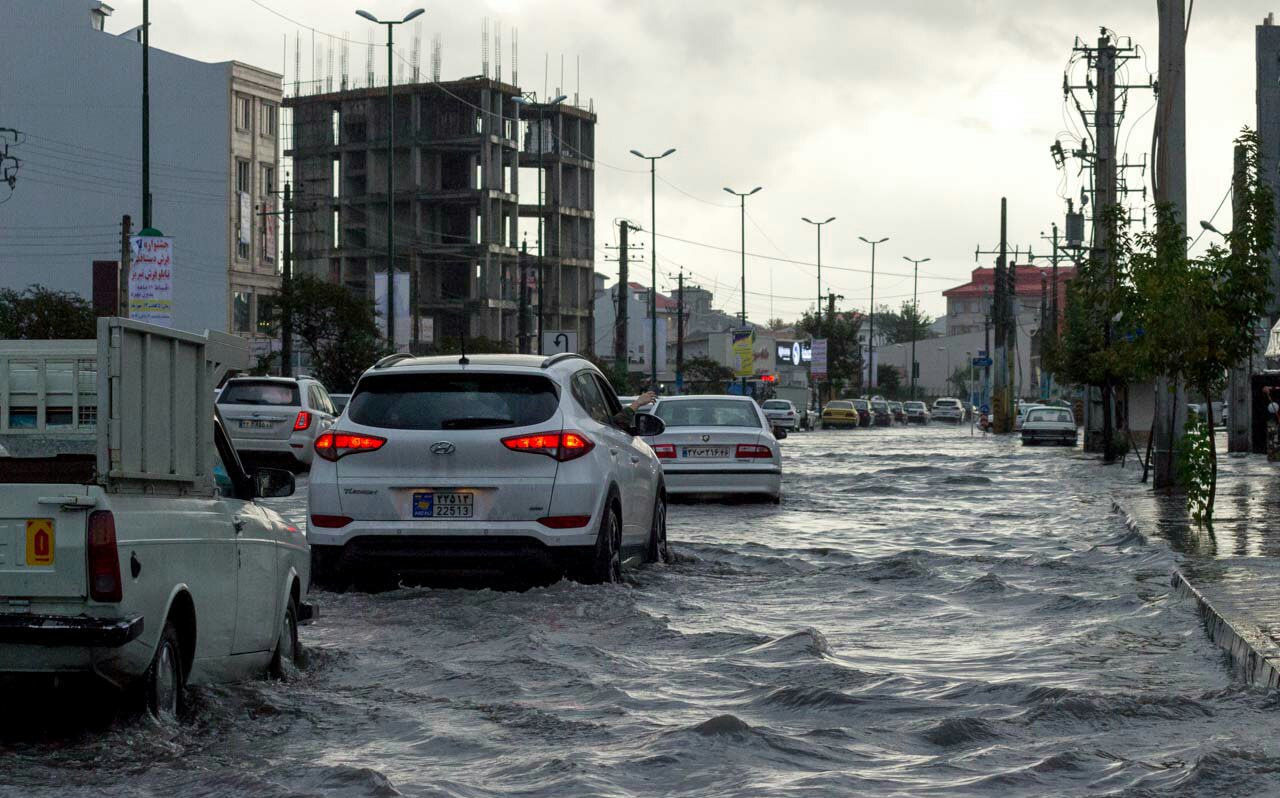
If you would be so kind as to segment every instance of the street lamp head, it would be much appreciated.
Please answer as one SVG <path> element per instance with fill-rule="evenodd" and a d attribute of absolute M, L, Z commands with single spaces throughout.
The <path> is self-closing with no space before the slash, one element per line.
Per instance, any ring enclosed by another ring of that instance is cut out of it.
<path fill-rule="evenodd" d="M 630 153 L 642 159 L 646 157 L 642 153 L 635 149 L 631 149 Z"/>
<path fill-rule="evenodd" d="M 762 190 L 762 186 L 756 186 L 752 191 L 748 193 L 748 196 L 752 195 Z"/>
<path fill-rule="evenodd" d="M 402 22 L 407 22 L 411 20 L 424 13 L 425 9 L 421 8 L 417 8 L 409 13 L 403 17 Z"/>
<path fill-rule="evenodd" d="M 357 9 L 355 13 L 359 16 L 368 20 L 375 23 L 381 23 L 374 15 L 367 11 L 361 9 Z"/>
<path fill-rule="evenodd" d="M 813 224 L 819 224 L 806 217 L 802 217 L 802 220 L 808 223 Z"/>
<path fill-rule="evenodd" d="M 669 148 L 661 155 L 657 157 L 664 158 L 676 152 L 676 148 Z"/>
<path fill-rule="evenodd" d="M 833 216 L 834 217 L 830 217 L 823 222 L 822 224 L 826 224 L 831 222 L 835 220 L 837 218 Z"/>
<path fill-rule="evenodd" d="M 733 194 L 737 194 L 733 190 L 727 187 L 724 187 L 723 190 L 728 193 Z"/>
<path fill-rule="evenodd" d="M 555 105 L 560 103 L 567 99 L 567 95 L 560 95 L 550 100 L 547 104 L 550 105 Z"/>

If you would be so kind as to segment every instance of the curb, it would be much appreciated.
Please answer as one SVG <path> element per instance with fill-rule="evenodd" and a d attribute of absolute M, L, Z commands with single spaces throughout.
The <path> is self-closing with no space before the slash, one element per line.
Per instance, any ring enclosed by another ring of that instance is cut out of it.
<path fill-rule="evenodd" d="M 1175 567 L 1171 576 L 1171 585 L 1181 597 L 1194 599 L 1204 628 L 1210 640 L 1227 652 L 1233 664 L 1252 685 L 1273 689 L 1280 689 L 1280 651 L 1269 645 L 1264 652 L 1261 630 L 1255 628 L 1251 631 L 1226 616 L 1194 585 L 1180 568 Z M 1112 507 L 1123 519 L 1127 528 L 1149 544 L 1153 539 L 1142 530 L 1132 515 L 1117 499 L 1112 498 Z"/>

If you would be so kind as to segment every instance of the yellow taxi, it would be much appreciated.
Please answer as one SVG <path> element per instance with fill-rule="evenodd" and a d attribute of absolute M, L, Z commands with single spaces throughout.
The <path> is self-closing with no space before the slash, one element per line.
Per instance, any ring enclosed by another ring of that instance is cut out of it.
<path fill-rule="evenodd" d="M 834 400 L 827 403 L 822 412 L 822 425 L 825 429 L 848 428 L 856 428 L 860 425 L 859 415 L 852 402 L 847 400 Z"/>

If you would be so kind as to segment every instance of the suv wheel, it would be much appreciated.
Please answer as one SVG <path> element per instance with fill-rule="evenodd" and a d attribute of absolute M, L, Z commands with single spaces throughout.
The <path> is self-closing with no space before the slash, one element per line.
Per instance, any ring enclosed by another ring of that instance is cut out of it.
<path fill-rule="evenodd" d="M 613 501 L 609 501 L 602 517 L 596 543 L 592 552 L 590 560 L 573 578 L 583 584 L 598 584 L 621 582 L 621 523 L 617 507 Z"/>
<path fill-rule="evenodd" d="M 660 485 L 655 501 L 646 561 L 668 563 L 672 562 L 672 557 L 667 537 L 667 507 L 663 490 Z"/>

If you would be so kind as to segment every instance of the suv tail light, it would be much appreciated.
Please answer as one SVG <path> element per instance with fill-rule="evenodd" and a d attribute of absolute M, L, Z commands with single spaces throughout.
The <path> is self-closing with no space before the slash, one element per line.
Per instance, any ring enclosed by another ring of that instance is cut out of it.
<path fill-rule="evenodd" d="M 652 445 L 652 450 L 659 459 L 677 459 L 676 450 L 674 444 L 666 443 Z"/>
<path fill-rule="evenodd" d="M 314 448 L 317 455 L 326 460 L 333 462 L 349 454 L 374 451 L 382 447 L 387 440 L 381 437 L 365 435 L 356 435 L 345 433 L 326 432 L 315 439 Z"/>
<path fill-rule="evenodd" d="M 88 518 L 87 539 L 90 596 L 93 600 L 101 602 L 122 602 L 122 587 L 114 519 L 111 511 L 98 510 L 91 513 Z"/>
<path fill-rule="evenodd" d="M 312 526 L 323 528 L 341 528 L 351 523 L 353 519 L 348 516 L 312 514 L 310 518 Z"/>
<path fill-rule="evenodd" d="M 586 454 L 594 448 L 595 444 L 584 434 L 574 431 L 564 431 L 507 437 L 502 439 L 503 445 L 511 451 L 541 454 L 563 462 L 578 458 Z"/>
<path fill-rule="evenodd" d="M 736 448 L 736 458 L 772 458 L 772 452 L 768 446 L 755 444 L 738 444 Z"/>
<path fill-rule="evenodd" d="M 310 413 L 304 410 L 299 412 L 295 420 L 293 428 L 296 431 L 300 431 L 308 429 L 311 423 L 312 417 Z"/>
<path fill-rule="evenodd" d="M 538 519 L 538 523 L 553 529 L 565 529 L 585 527 L 590 522 L 591 516 L 587 515 L 581 516 L 549 516 Z"/>

